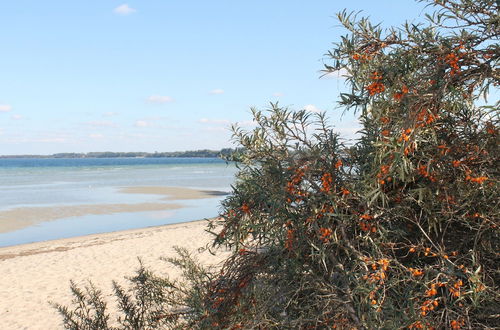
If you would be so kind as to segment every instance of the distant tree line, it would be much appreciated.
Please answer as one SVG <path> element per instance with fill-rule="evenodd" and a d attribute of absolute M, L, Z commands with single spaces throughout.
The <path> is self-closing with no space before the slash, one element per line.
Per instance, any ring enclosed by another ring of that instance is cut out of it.
<path fill-rule="evenodd" d="M 109 151 L 103 152 L 73 153 L 58 153 L 50 155 L 0 155 L 0 158 L 135 158 L 139 157 L 144 158 L 178 157 L 214 158 L 216 157 L 227 158 L 239 150 L 228 148 L 224 148 L 220 150 L 208 150 L 208 149 L 188 151 L 162 152 L 156 152 L 152 153 L 144 152 L 113 152 Z"/>

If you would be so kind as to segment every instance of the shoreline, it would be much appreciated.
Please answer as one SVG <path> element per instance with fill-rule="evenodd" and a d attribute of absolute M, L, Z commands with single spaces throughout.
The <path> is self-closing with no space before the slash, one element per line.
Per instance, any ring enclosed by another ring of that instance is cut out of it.
<path fill-rule="evenodd" d="M 205 231 L 207 220 L 198 220 L 188 222 L 119 231 L 17 245 L 0 248 L 0 275 L 3 280 L 0 286 L 0 329 L 62 329 L 61 318 L 48 302 L 52 301 L 68 306 L 72 298 L 69 288 L 69 281 L 73 280 L 80 286 L 84 286 L 90 279 L 103 293 L 111 312 L 116 309 L 111 282 L 115 280 L 122 285 L 126 284 L 124 277 L 133 275 L 140 257 L 145 266 L 158 275 L 176 278 L 180 275 L 179 270 L 160 260 L 161 257 L 175 257 L 174 246 L 185 247 L 205 265 L 218 265 L 228 255 L 228 251 L 219 251 L 215 256 L 206 251 L 199 250 L 212 241 L 212 236 Z"/>
<path fill-rule="evenodd" d="M 21 256 L 26 256 L 51 252 L 64 251 L 79 247 L 77 246 L 62 250 L 62 249 L 55 248 L 51 250 L 45 250 L 46 247 L 52 245 L 73 245 L 81 242 L 96 241 L 100 239 L 113 238 L 120 235 L 127 235 L 142 234 L 146 233 L 150 230 L 155 231 L 153 230 L 175 229 L 178 224 L 179 226 L 199 223 L 206 223 L 210 218 L 200 220 L 194 220 L 182 222 L 160 225 L 143 227 L 143 228 L 119 230 L 93 234 L 82 235 L 64 238 L 46 240 L 34 242 L 10 245 L 8 246 L 0 246 L 0 262 L 4 260 Z M 20 250 L 19 254 L 14 255 L 8 250 Z"/>

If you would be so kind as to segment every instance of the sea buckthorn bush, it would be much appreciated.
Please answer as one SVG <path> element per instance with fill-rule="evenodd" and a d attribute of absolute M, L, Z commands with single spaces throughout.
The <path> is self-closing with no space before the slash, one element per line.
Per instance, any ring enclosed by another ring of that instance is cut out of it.
<path fill-rule="evenodd" d="M 498 40 L 500 29 L 499 5 L 494 1 L 431 1 L 438 11 L 427 17 L 427 24 L 410 24 L 385 30 L 344 11 L 337 16 L 349 33 L 326 55 L 330 60 L 324 73 L 345 72 L 349 91 L 341 95 L 341 107 L 358 113 L 362 124 L 359 141 L 346 147 L 323 115 L 310 115 L 304 111 L 294 112 L 272 104 L 269 112 L 253 111 L 258 127 L 249 133 L 235 127 L 235 140 L 246 150 L 240 157 L 241 169 L 232 195 L 225 200 L 223 217 L 211 223 L 219 228 L 214 245 L 227 245 L 235 248 L 235 255 L 226 265 L 215 284 L 209 300 L 215 302 L 207 312 L 214 325 L 224 328 L 327 328 L 483 328 L 500 326 L 499 271 L 499 138 L 498 85 L 500 81 Z M 492 87 L 496 93 L 490 99 L 482 100 Z"/>
<path fill-rule="evenodd" d="M 326 115 L 290 110 L 273 103 L 267 111 L 252 110 L 257 128 L 248 132 L 234 126 L 234 139 L 240 149 L 231 159 L 238 161 L 239 171 L 232 193 L 222 202 L 222 216 L 210 221 L 208 230 L 214 234 L 213 248 L 230 247 L 233 253 L 218 272 L 208 273 L 186 261 L 177 264 L 187 269 L 188 287 L 170 283 L 168 305 L 169 327 L 211 329 L 305 329 L 328 328 L 351 329 L 471 329 L 500 327 L 500 294 L 498 288 L 500 278 L 499 155 L 499 37 L 500 27 L 499 4 L 493 0 L 439 0 L 428 2 L 436 11 L 424 23 L 386 29 L 344 11 L 337 16 L 348 32 L 327 54 L 328 62 L 323 73 L 345 72 L 348 92 L 340 94 L 340 106 L 347 111 L 353 111 L 359 116 L 362 128 L 355 143 L 347 144 L 333 129 Z"/>

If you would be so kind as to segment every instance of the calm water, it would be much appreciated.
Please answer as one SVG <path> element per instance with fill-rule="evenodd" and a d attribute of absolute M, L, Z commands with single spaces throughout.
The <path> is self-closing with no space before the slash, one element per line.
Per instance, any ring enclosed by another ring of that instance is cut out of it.
<path fill-rule="evenodd" d="M 105 204 L 154 202 L 158 201 L 164 196 L 119 193 L 120 187 L 137 186 L 158 186 L 181 187 L 229 192 L 236 170 L 234 166 L 216 158 L 86 158 L 82 159 L 0 159 L 0 212 L 5 210 L 24 207 L 48 207 L 56 205 Z M 4 246 L 60 238 L 188 221 L 212 217 L 219 213 L 219 203 L 223 197 L 173 202 L 185 205 L 182 209 L 171 210 L 74 217 L 46 222 L 19 230 L 0 234 L 0 246 Z"/>

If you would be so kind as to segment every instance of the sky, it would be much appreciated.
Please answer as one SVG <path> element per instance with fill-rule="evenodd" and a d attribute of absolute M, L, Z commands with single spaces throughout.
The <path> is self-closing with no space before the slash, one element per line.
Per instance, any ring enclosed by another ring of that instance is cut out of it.
<path fill-rule="evenodd" d="M 272 101 L 295 110 L 325 111 L 336 129 L 348 139 L 358 128 L 353 114 L 344 114 L 337 106 L 338 96 L 344 87 L 344 79 L 337 77 L 320 78 L 324 63 L 329 63 L 324 55 L 346 32 L 336 20 L 336 13 L 342 10 L 357 11 L 388 27 L 423 15 L 424 4 L 409 0 L 329 0 L 257 0 L 251 1 L 217 0 L 131 0 L 127 1 L 101 0 L 72 1 L 64 0 L 3 0 L 0 6 L 0 154 L 49 154 L 63 152 L 120 151 L 175 151 L 232 147 L 230 125 L 237 123 L 243 128 L 252 129 L 250 107 L 266 110 Z"/>

